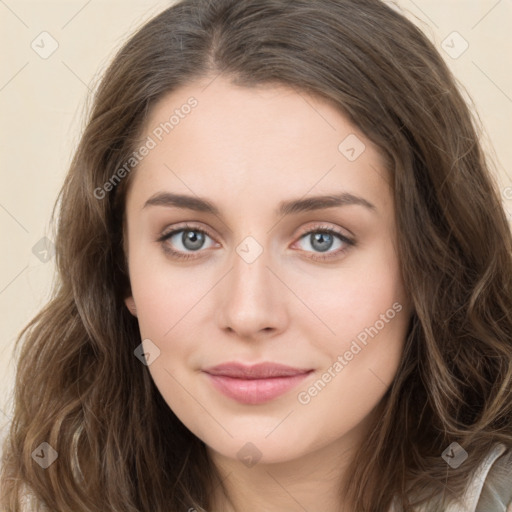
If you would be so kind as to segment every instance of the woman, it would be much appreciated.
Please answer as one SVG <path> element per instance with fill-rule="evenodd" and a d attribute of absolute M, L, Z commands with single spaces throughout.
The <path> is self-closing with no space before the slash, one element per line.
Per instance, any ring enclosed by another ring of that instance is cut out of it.
<path fill-rule="evenodd" d="M 502 510 L 512 502 L 512 283 L 511 234 L 470 115 L 448 69 L 427 38 L 407 20 L 380 1 L 316 0 L 184 0 L 149 21 L 119 52 L 101 82 L 88 123 L 61 193 L 56 250 L 60 284 L 53 299 L 25 330 L 17 377 L 14 419 L 4 450 L 1 508 L 14 512 L 30 500 L 29 510 L 215 511 L 264 510 L 367 511 Z"/>

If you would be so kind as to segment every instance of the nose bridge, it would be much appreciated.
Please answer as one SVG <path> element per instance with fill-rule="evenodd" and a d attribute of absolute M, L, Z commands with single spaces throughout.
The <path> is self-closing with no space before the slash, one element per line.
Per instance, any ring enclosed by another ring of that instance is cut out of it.
<path fill-rule="evenodd" d="M 269 265 L 271 257 L 268 248 L 264 248 L 254 237 L 248 236 L 236 247 L 233 259 L 233 269 L 232 274 L 233 284 L 237 292 L 242 292 L 242 296 L 249 295 L 254 296 L 264 294 L 266 287 L 268 287 L 268 277 L 269 271 L 267 267 Z"/>
<path fill-rule="evenodd" d="M 221 327 L 228 328 L 244 336 L 251 336 L 262 330 L 275 329 L 281 329 L 284 316 L 283 294 L 276 287 L 276 283 L 272 281 L 273 276 L 268 267 L 272 265 L 272 255 L 269 249 L 264 246 L 265 242 L 256 240 L 253 236 L 246 236 L 235 248 L 231 261 L 232 265 L 224 286 L 221 291 L 221 297 L 219 310 Z"/>
<path fill-rule="evenodd" d="M 260 243 L 253 236 L 247 236 L 236 247 L 232 260 L 233 268 L 230 278 L 230 289 L 229 294 L 233 300 L 242 305 L 262 306 L 270 301 L 269 293 L 271 293 L 269 285 L 269 271 L 267 267 L 271 262 L 271 254 L 267 247 L 263 247 L 264 241 Z"/>

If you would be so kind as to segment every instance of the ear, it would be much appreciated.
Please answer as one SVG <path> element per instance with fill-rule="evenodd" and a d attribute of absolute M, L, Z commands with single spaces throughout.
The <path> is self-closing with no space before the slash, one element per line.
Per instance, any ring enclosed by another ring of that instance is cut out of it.
<path fill-rule="evenodd" d="M 133 316 L 137 317 L 137 313 L 136 306 L 134 300 L 132 296 L 128 296 L 130 297 L 125 298 L 125 303 L 128 309 Z"/>

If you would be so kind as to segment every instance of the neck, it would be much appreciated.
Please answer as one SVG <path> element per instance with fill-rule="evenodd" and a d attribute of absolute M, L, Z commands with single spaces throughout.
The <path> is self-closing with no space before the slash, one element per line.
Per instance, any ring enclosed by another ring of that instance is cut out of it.
<path fill-rule="evenodd" d="M 212 512 L 282 512 L 300 512 L 318 510 L 325 512 L 353 512 L 342 495 L 342 489 L 348 476 L 347 470 L 354 457 L 356 450 L 364 439 L 371 418 L 367 418 L 364 426 L 360 424 L 351 431 L 327 444 L 311 450 L 292 460 L 261 463 L 248 467 L 239 460 L 224 456 L 208 447 L 208 453 L 219 474 L 222 484 L 218 485 L 214 492 Z"/>

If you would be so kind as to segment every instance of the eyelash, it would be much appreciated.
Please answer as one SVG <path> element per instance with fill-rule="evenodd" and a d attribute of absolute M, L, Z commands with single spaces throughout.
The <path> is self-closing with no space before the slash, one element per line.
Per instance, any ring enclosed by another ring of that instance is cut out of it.
<path fill-rule="evenodd" d="M 355 240 L 351 239 L 347 237 L 337 230 L 331 227 L 325 226 L 315 226 L 315 227 L 306 231 L 299 236 L 298 241 L 308 235 L 315 233 L 329 234 L 337 237 L 348 246 L 343 249 L 339 249 L 334 252 L 326 253 L 326 255 L 319 255 L 312 257 L 313 260 L 322 261 L 330 260 L 339 256 L 347 251 L 356 244 Z M 170 248 L 170 247 L 164 243 L 175 234 L 185 231 L 190 231 L 203 234 L 213 239 L 207 230 L 188 224 L 186 224 L 167 233 L 163 233 L 156 241 L 161 243 L 164 251 L 172 257 L 182 260 L 188 260 L 192 258 L 196 258 L 194 252 L 190 253 L 183 253 Z M 321 253 L 312 253 L 316 255 Z"/>

